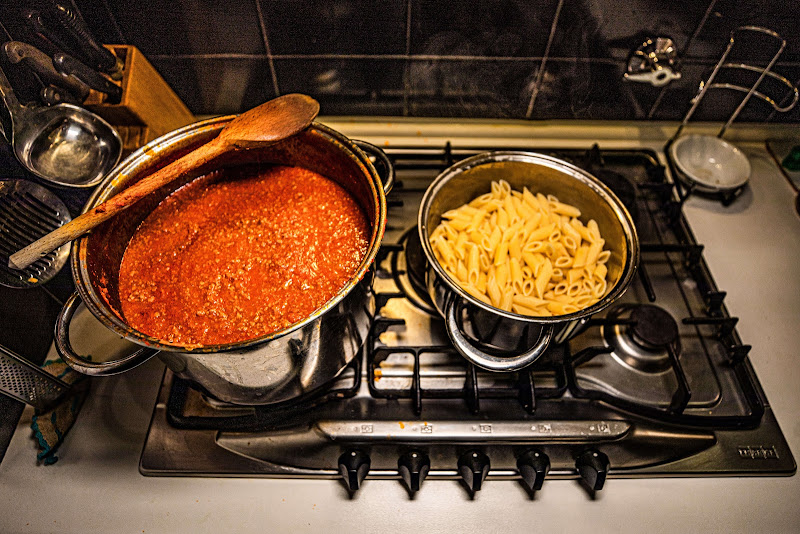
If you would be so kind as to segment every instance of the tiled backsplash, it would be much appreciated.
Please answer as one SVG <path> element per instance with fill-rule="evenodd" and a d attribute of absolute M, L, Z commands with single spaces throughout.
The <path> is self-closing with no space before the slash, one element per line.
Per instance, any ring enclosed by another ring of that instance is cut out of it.
<path fill-rule="evenodd" d="M 679 120 L 684 116 L 698 87 L 722 54 L 732 29 L 748 24 L 771 28 L 787 39 L 787 46 L 773 70 L 797 85 L 800 81 L 800 10 L 794 0 L 381 0 L 247 0 L 218 2 L 209 0 L 73 0 L 101 42 L 137 45 L 196 115 L 239 112 L 279 94 L 302 91 L 320 100 L 323 114 L 558 119 Z M 669 36 L 676 43 L 681 78 L 662 88 L 622 79 L 630 52 L 651 36 Z M 725 120 L 744 95 L 729 90 L 711 91 L 694 117 L 699 120 Z M 740 117 L 742 121 L 800 122 L 800 106 L 785 114 L 774 113 L 766 103 L 753 98 Z M 19 0 L 0 0 L 7 33 L 22 31 L 13 20 Z M 764 66 L 763 46 L 746 46 L 738 59 Z M 786 96 L 786 86 L 776 87 L 772 94 L 778 100 Z"/>

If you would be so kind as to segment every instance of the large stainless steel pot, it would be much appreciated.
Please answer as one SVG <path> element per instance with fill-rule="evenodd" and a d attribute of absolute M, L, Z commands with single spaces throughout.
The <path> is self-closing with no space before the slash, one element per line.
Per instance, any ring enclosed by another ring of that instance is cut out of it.
<path fill-rule="evenodd" d="M 156 354 L 179 376 L 190 380 L 219 400 L 244 405 L 268 404 L 299 397 L 329 382 L 357 355 L 369 329 L 375 305 L 371 287 L 374 272 L 373 261 L 379 248 L 386 221 L 386 195 L 391 187 L 394 175 L 391 163 L 382 151 L 366 143 L 354 141 L 323 125 L 316 123 L 302 133 L 267 148 L 236 151 L 161 189 L 73 243 L 71 266 L 77 292 L 64 306 L 56 327 L 56 346 L 60 355 L 73 368 L 90 375 L 109 375 L 130 369 Z M 256 163 L 272 163 L 304 167 L 331 178 L 349 191 L 363 209 L 370 223 L 371 233 L 368 251 L 357 272 L 343 289 L 321 309 L 306 319 L 278 332 L 245 342 L 201 347 L 169 345 L 135 330 L 127 324 L 121 312 L 118 293 L 118 269 L 128 241 L 141 222 L 163 198 L 189 181 L 218 167 Z M 183 154 L 213 138 L 233 116 L 228 116 L 197 123 L 167 134 L 135 152 L 109 174 L 88 201 L 85 210 L 90 209 Z M 141 350 L 122 358 L 106 362 L 84 359 L 72 350 L 69 338 L 69 323 L 81 300 L 101 323 L 124 338 L 142 346 Z"/>
<path fill-rule="evenodd" d="M 619 199 L 601 182 L 587 172 L 559 159 L 534 153 L 506 151 L 484 153 L 462 160 L 441 173 L 428 188 L 421 202 L 418 220 L 419 235 L 428 264 L 426 276 L 427 289 L 437 309 L 444 318 L 448 333 L 457 351 L 468 360 L 482 368 L 494 371 L 514 371 L 528 366 L 542 355 L 551 342 L 560 343 L 577 333 L 591 316 L 608 306 L 623 294 L 633 277 L 639 259 L 639 245 L 636 230 L 630 215 Z M 551 194 L 581 210 L 583 219 L 595 219 L 612 255 L 607 265 L 610 290 L 606 296 L 592 306 L 568 315 L 549 317 L 531 317 L 505 311 L 486 304 L 470 295 L 448 276 L 436 259 L 428 235 L 440 224 L 442 213 L 460 206 L 489 191 L 491 181 L 506 180 L 516 191 L 528 187 L 531 191 Z"/>

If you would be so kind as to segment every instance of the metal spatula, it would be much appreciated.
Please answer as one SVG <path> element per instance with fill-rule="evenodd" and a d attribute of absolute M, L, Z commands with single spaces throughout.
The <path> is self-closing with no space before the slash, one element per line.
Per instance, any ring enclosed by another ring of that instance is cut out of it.
<path fill-rule="evenodd" d="M 9 256 L 21 248 L 47 234 L 71 220 L 71 216 L 63 202 L 54 194 L 40 185 L 24 180 L 0 180 L 0 285 L 16 288 L 27 288 L 46 282 L 54 276 L 63 266 L 68 258 L 70 247 L 68 243 L 42 257 L 22 271 L 11 269 L 7 266 Z"/>

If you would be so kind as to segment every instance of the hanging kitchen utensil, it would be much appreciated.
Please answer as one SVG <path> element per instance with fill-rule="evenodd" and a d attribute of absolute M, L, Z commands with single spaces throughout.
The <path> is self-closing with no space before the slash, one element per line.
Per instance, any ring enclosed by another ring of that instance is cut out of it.
<path fill-rule="evenodd" d="M 52 106 L 64 103 L 76 105 L 79 105 L 81 102 L 64 89 L 51 85 L 42 88 L 40 92 L 40 99 L 45 105 Z"/>
<path fill-rule="evenodd" d="M 56 404 L 70 391 L 70 385 L 29 362 L 29 361 L 6 348 L 0 345 L 0 392 L 13 398 L 30 405 L 40 411 L 44 411 Z"/>
<path fill-rule="evenodd" d="M 119 160 L 122 152 L 122 141 L 115 129 L 104 120 L 90 111 L 71 104 L 60 104 L 48 107 L 23 105 L 18 101 L 8 80 L 0 68 L 0 94 L 10 117 L 10 129 L 3 134 L 12 146 L 15 156 L 24 167 L 38 177 L 52 184 L 69 188 L 93 188 Z"/>
<path fill-rule="evenodd" d="M 58 72 L 67 75 L 73 75 L 94 90 L 104 93 L 108 96 L 108 103 L 112 104 L 119 103 L 122 95 L 122 91 L 121 87 L 115 84 L 96 71 L 80 62 L 75 58 L 65 53 L 56 53 L 53 57 L 53 64 Z"/>
<path fill-rule="evenodd" d="M 53 54 L 59 51 L 65 51 L 71 53 L 78 54 L 78 51 L 73 48 L 70 43 L 64 40 L 60 35 L 53 31 L 46 24 L 40 11 L 31 9 L 22 10 L 22 17 L 32 31 L 42 43 L 39 48 L 44 50 L 47 54 Z"/>
<path fill-rule="evenodd" d="M 47 12 L 65 35 L 71 37 L 71 41 L 77 45 L 90 67 L 109 74 L 115 79 L 122 79 L 123 62 L 109 50 L 96 42 L 84 20 L 76 10 L 59 2 L 51 2 L 51 7 Z"/>
<path fill-rule="evenodd" d="M 2 51 L 12 64 L 23 62 L 38 75 L 43 83 L 68 91 L 75 98 L 68 103 L 82 103 L 90 93 L 90 87 L 74 76 L 57 71 L 53 64 L 52 59 L 43 52 L 31 45 L 17 41 L 8 41 L 2 45 Z"/>
<path fill-rule="evenodd" d="M 0 285 L 16 288 L 28 288 L 47 282 L 61 269 L 68 259 L 70 247 L 65 245 L 48 254 L 21 271 L 8 268 L 7 264 L 9 255 L 31 240 L 43 236 L 71 220 L 71 216 L 63 202 L 54 194 L 46 188 L 26 180 L 0 180 Z"/>

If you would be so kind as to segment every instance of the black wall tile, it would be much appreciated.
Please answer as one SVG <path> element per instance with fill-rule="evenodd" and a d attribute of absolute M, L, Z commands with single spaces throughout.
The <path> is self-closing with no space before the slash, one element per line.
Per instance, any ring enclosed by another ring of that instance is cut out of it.
<path fill-rule="evenodd" d="M 90 28 L 94 37 L 99 43 L 116 44 L 128 44 L 126 39 L 107 0 L 74 0 L 74 4 L 78 9 L 87 24 Z"/>
<path fill-rule="evenodd" d="M 683 50 L 706 13 L 710 1 L 682 0 L 670 2 L 659 0 L 604 0 L 600 2 L 585 0 L 573 0 L 565 2 L 557 29 L 552 55 L 564 57 L 611 57 L 623 60 L 649 37 L 670 37 L 675 42 L 677 50 Z"/>
<path fill-rule="evenodd" d="M 326 114 L 343 114 L 525 118 L 529 102 L 535 96 L 531 119 L 682 119 L 699 84 L 724 50 L 730 31 L 741 24 L 759 24 L 779 31 L 787 40 L 787 48 L 775 69 L 794 81 L 800 58 L 800 10 L 789 0 L 675 0 L 388 0 L 376 3 L 363 0 L 247 0 L 217 3 L 209 0 L 183 0 L 177 4 L 161 0 L 70 0 L 77 5 L 100 41 L 130 43 L 142 49 L 195 114 L 240 112 L 280 93 L 303 91 L 319 99 Z M 621 80 L 628 54 L 649 36 L 669 35 L 686 54 L 680 58 L 682 78 L 663 88 Z M 726 120 L 735 92 L 710 92 L 696 119 Z M 800 122 L 799 111 L 776 115 L 756 102 L 747 107 L 740 120 Z M 12 14 L 22 5 L 38 5 L 48 0 L 0 1 L 4 15 L 2 23 L 23 34 Z M 757 63 L 770 53 L 765 46 L 744 41 L 740 57 Z M 25 73 L 12 73 L 25 94 Z"/>
<path fill-rule="evenodd" d="M 402 0 L 383 1 L 378 3 L 364 0 L 259 0 L 265 20 L 271 53 L 276 55 L 299 54 L 404 54 L 406 50 L 406 2 Z"/>
<path fill-rule="evenodd" d="M 594 120 L 604 119 L 615 120 L 636 118 L 637 105 L 628 85 L 622 81 L 624 63 L 595 60 L 559 60 L 551 59 L 546 65 L 540 88 L 535 101 L 532 118 L 539 119 L 565 118 Z"/>
<path fill-rule="evenodd" d="M 601 33 L 596 14 L 592 12 L 592 4 L 583 0 L 566 0 L 563 4 L 556 25 L 549 53 L 549 57 L 562 58 L 608 58 L 612 57 L 611 51 Z"/>
<path fill-rule="evenodd" d="M 151 63 L 194 114 L 223 114 L 238 113 L 256 106 L 276 96 L 267 59 L 191 58 L 159 58 L 151 58 Z"/>
<path fill-rule="evenodd" d="M 711 15 L 687 53 L 691 56 L 718 59 L 727 45 L 731 31 L 740 26 L 747 25 L 761 26 L 777 32 L 787 41 L 787 45 L 781 57 L 781 61 L 800 61 L 800 10 L 797 2 L 793 0 L 718 0 Z M 740 57 L 753 58 L 763 54 L 762 46 L 751 46 L 744 44 Z"/>
<path fill-rule="evenodd" d="M 454 56 L 541 57 L 544 53 L 558 1 L 554 0 L 525 1 L 521 0 L 461 0 L 444 2 L 440 0 L 411 0 L 411 53 Z"/>
<path fill-rule="evenodd" d="M 265 48 L 256 7 L 254 1 L 218 2 L 211 0 L 193 0 L 185 2 L 176 2 L 169 0 L 148 0 L 144 2 L 132 2 L 128 0 L 106 0 L 128 44 L 135 46 L 147 55 L 184 54 L 217 54 L 222 53 L 265 54 Z"/>
<path fill-rule="evenodd" d="M 459 60 L 440 58 L 428 60 L 412 60 L 409 66 L 407 82 L 409 92 L 410 116 L 432 116 L 524 118 L 540 62 L 536 60 L 523 61 L 503 60 Z"/>
<path fill-rule="evenodd" d="M 661 95 L 657 106 L 653 111 L 652 107 L 648 112 L 653 114 L 648 117 L 654 120 L 682 120 L 690 108 L 692 98 L 697 94 L 700 82 L 708 77 L 714 65 L 707 62 L 687 61 L 680 66 L 681 78 L 672 82 L 663 88 L 663 95 Z"/>
<path fill-rule="evenodd" d="M 279 59 L 274 60 L 281 94 L 299 92 L 311 95 L 320 102 L 322 114 L 346 114 L 401 115 L 403 108 L 402 82 L 405 63 L 403 59 Z"/>

